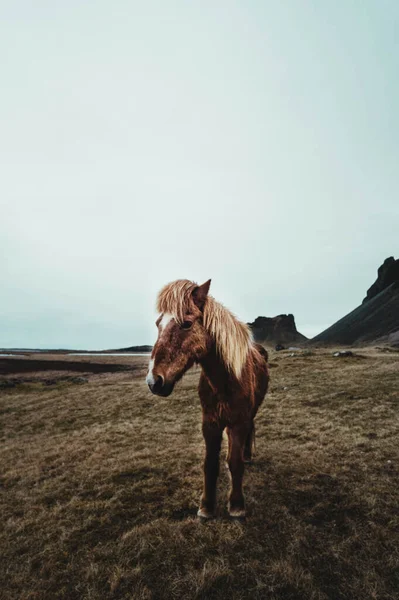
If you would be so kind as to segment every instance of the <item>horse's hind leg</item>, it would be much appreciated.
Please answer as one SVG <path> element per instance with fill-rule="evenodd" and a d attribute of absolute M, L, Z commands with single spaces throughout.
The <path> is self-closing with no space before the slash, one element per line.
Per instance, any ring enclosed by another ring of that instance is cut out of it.
<path fill-rule="evenodd" d="M 251 422 L 249 431 L 245 441 L 244 452 L 244 461 L 245 463 L 249 463 L 252 461 L 253 453 L 255 442 L 255 425 L 253 419 Z"/>
<path fill-rule="evenodd" d="M 237 518 L 241 518 L 245 517 L 245 505 L 242 487 L 242 483 L 244 471 L 244 462 L 243 458 L 245 443 L 248 433 L 248 425 L 239 425 L 231 428 L 229 433 L 230 441 L 229 455 L 228 459 L 232 482 L 232 486 L 230 495 L 228 508 L 230 516 Z"/>
<path fill-rule="evenodd" d="M 226 460 L 225 464 L 227 469 L 229 469 L 229 463 L 231 455 L 232 440 L 232 436 L 230 428 L 226 428 L 226 432 L 228 441 L 228 447 L 227 451 Z"/>

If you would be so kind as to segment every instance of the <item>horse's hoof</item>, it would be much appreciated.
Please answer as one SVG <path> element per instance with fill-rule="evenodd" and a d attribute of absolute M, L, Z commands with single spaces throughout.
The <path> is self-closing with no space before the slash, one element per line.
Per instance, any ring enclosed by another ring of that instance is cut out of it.
<path fill-rule="evenodd" d="M 246 511 L 245 508 L 233 508 L 229 507 L 228 510 L 230 517 L 232 517 L 234 519 L 245 519 L 246 515 Z"/>
<path fill-rule="evenodd" d="M 207 511 L 205 508 L 200 507 L 198 510 L 197 515 L 200 520 L 210 520 L 215 518 L 215 513 Z"/>

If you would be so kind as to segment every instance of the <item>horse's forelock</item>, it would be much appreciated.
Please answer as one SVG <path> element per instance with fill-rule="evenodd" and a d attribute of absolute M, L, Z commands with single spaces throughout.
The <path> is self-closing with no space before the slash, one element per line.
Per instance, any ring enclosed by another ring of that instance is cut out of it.
<path fill-rule="evenodd" d="M 185 314 L 193 307 L 192 292 L 197 286 L 197 284 L 188 280 L 177 280 L 166 285 L 160 292 L 158 296 L 157 307 L 158 312 L 163 313 L 168 313 L 172 315 L 178 323 L 183 323 Z"/>

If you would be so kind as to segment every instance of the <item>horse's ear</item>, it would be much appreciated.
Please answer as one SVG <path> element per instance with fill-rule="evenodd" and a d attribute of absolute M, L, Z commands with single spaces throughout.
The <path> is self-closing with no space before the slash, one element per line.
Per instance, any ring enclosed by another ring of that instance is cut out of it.
<path fill-rule="evenodd" d="M 194 288 L 193 293 L 192 291 L 193 300 L 197 307 L 202 311 L 208 294 L 211 282 L 211 279 L 210 279 L 203 284 Z"/>

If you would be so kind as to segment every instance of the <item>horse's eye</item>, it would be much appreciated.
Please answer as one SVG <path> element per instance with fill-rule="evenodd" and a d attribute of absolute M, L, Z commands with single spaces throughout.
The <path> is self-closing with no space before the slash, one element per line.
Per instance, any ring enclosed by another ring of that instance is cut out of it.
<path fill-rule="evenodd" d="M 191 328 L 192 324 L 192 322 L 190 321 L 184 321 L 181 325 L 182 329 L 187 330 Z"/>

